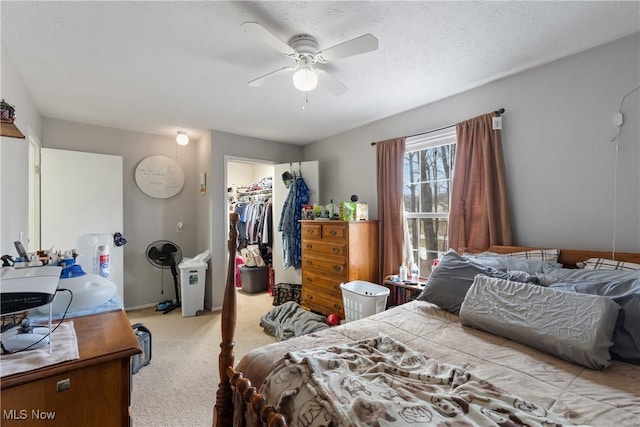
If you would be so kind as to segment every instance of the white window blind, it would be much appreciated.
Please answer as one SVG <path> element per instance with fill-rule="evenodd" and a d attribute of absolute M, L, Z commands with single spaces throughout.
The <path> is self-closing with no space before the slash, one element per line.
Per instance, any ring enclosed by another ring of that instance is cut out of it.
<path fill-rule="evenodd" d="M 422 149 L 457 143 L 455 126 L 451 126 L 446 128 L 411 137 L 406 138 L 405 145 L 405 152 L 421 151 Z"/>

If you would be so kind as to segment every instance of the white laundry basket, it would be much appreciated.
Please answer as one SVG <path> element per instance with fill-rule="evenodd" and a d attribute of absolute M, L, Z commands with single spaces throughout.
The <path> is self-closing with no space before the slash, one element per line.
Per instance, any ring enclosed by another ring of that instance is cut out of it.
<path fill-rule="evenodd" d="M 387 287 L 364 281 L 352 281 L 339 285 L 342 291 L 344 312 L 346 322 L 357 320 L 386 310 L 386 304 L 390 291 Z"/>

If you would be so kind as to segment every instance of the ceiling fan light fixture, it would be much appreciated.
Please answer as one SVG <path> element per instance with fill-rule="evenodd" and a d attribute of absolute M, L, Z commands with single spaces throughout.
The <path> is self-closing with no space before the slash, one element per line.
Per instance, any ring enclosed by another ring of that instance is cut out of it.
<path fill-rule="evenodd" d="M 179 131 L 177 132 L 176 141 L 179 145 L 184 146 L 188 144 L 190 139 L 189 138 L 184 131 Z"/>
<path fill-rule="evenodd" d="M 295 88 L 301 91 L 310 91 L 314 90 L 317 86 L 318 82 L 318 77 L 316 73 L 311 69 L 306 67 L 302 67 L 293 73 L 293 83 Z"/>

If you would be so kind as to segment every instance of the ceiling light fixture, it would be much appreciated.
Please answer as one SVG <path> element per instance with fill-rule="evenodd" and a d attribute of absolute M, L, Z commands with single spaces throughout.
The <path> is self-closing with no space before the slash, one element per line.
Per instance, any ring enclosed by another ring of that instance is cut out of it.
<path fill-rule="evenodd" d="M 299 66 L 293 74 L 293 82 L 296 89 L 306 92 L 314 90 L 317 86 L 318 82 L 318 76 L 315 71 L 311 67 L 312 61 L 310 57 L 304 55 L 300 60 Z"/>
<path fill-rule="evenodd" d="M 310 91 L 314 90 L 317 86 L 318 82 L 318 77 L 316 73 L 312 70 L 308 68 L 299 68 L 293 75 L 293 81 L 295 88 L 301 91 Z"/>
<path fill-rule="evenodd" d="M 189 138 L 184 131 L 177 131 L 176 142 L 180 145 L 184 146 L 188 144 L 189 142 Z"/>

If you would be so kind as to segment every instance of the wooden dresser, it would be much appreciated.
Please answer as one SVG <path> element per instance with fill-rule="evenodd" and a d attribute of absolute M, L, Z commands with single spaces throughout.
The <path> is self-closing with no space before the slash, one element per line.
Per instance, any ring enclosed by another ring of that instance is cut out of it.
<path fill-rule="evenodd" d="M 355 280 L 362 280 L 377 283 L 379 274 L 378 233 L 378 221 L 361 221 L 353 222 L 329 220 L 302 220 L 302 290 L 301 303 L 303 307 L 322 314 L 339 313 L 344 320 L 342 294 L 339 284 Z"/>
<path fill-rule="evenodd" d="M 3 427 L 14 426 L 130 426 L 131 356 L 142 351 L 125 312 L 121 310 L 71 319 L 74 323 L 80 359 L 61 363 L 26 372 L 1 378 L 2 419 L 0 423 Z"/>

